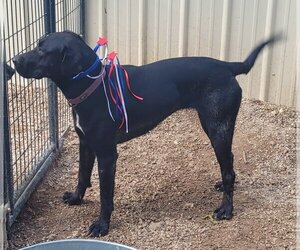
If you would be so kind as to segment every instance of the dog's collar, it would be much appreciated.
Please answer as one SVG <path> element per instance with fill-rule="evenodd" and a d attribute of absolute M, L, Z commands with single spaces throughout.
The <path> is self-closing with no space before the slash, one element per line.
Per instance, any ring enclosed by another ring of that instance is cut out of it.
<path fill-rule="evenodd" d="M 100 85 L 104 78 L 106 73 L 105 68 L 106 67 L 102 67 L 101 71 L 99 75 L 99 76 L 82 94 L 75 98 L 69 99 L 68 100 L 69 106 L 71 107 L 75 107 L 79 104 L 81 103 L 89 97 L 97 88 Z"/>

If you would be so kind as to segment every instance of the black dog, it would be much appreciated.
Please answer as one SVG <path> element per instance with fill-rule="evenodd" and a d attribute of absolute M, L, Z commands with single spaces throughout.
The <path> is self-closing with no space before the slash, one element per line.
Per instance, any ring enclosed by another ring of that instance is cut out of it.
<path fill-rule="evenodd" d="M 241 101 L 242 91 L 234 76 L 241 74 L 247 74 L 253 66 L 258 55 L 264 46 L 275 41 L 275 36 L 267 41 L 260 44 L 249 56 L 244 62 L 226 62 L 204 57 L 187 57 L 164 60 L 142 66 L 123 66 L 127 71 L 134 92 L 143 97 L 143 102 L 132 97 L 128 90 L 124 90 L 129 122 L 129 133 L 126 133 L 124 128 L 118 129 L 119 124 L 113 121 L 109 114 L 105 94 L 103 88 L 99 87 L 87 98 L 73 109 L 73 116 L 76 129 L 80 139 L 80 160 L 78 182 L 75 192 L 66 192 L 63 197 L 64 202 L 72 205 L 81 203 L 87 188 L 91 186 L 90 179 L 95 157 L 97 157 L 99 164 L 98 168 L 100 179 L 101 209 L 99 218 L 90 226 L 89 233 L 93 236 L 105 235 L 108 233 L 110 220 L 113 209 L 114 184 L 117 155 L 116 145 L 120 143 L 141 135 L 152 129 L 168 116 L 179 109 L 192 108 L 197 110 L 202 126 L 210 140 L 221 168 L 222 181 L 219 186 L 223 191 L 223 198 L 221 204 L 214 212 L 214 218 L 219 219 L 230 219 L 233 215 L 233 194 L 235 178 L 233 166 L 232 141 L 236 119 Z M 79 96 L 95 81 L 85 77 L 80 80 L 73 80 L 72 77 L 89 68 L 95 61 L 96 55 L 78 35 L 70 32 L 52 33 L 40 40 L 37 47 L 31 51 L 15 57 L 13 61 L 19 74 L 26 78 L 34 78 L 39 79 L 45 77 L 51 78 L 69 100 Z M 101 64 L 89 75 L 98 75 L 102 68 Z M 107 81 L 107 74 L 103 80 Z"/>

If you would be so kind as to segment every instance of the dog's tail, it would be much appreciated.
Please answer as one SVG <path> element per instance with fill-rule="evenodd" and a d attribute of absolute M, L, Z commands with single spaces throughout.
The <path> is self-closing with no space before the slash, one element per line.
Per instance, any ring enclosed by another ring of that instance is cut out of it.
<path fill-rule="evenodd" d="M 266 45 L 270 45 L 277 41 L 282 39 L 282 35 L 281 33 L 273 36 L 269 39 L 263 42 L 254 49 L 246 59 L 244 62 L 230 62 L 229 65 L 231 72 L 235 75 L 246 74 L 250 71 L 253 66 L 255 62 L 257 57 L 261 51 Z"/>

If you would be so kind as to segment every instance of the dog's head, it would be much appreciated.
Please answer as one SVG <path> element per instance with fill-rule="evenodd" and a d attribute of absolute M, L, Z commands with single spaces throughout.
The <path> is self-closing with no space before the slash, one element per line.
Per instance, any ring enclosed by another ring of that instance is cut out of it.
<path fill-rule="evenodd" d="M 6 64 L 5 64 L 4 68 L 5 66 L 5 74 L 6 80 L 10 80 L 13 75 L 14 75 L 15 71 L 13 68 Z"/>
<path fill-rule="evenodd" d="M 39 79 L 46 77 L 53 79 L 54 81 L 68 79 L 89 67 L 95 60 L 95 54 L 91 48 L 89 48 L 80 36 L 72 32 L 65 31 L 63 32 L 58 32 L 50 34 L 47 36 L 40 39 L 36 48 L 26 53 L 17 56 L 13 58 L 14 65 L 18 73 L 25 78 L 32 78 Z"/>

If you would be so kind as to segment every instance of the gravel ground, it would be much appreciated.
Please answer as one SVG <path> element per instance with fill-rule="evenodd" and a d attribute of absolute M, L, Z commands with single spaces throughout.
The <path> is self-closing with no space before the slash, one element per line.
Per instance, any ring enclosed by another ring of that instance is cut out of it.
<path fill-rule="evenodd" d="M 154 130 L 145 135 L 118 146 L 119 154 L 115 195 L 115 210 L 112 217 L 110 234 L 100 239 L 126 244 L 141 249 L 296 249 L 296 188 L 296 112 L 286 108 L 255 101 L 243 100 L 237 123 L 233 146 L 237 179 L 234 201 L 234 216 L 232 220 L 217 222 L 210 219 L 210 215 L 220 202 L 222 194 L 214 190 L 214 184 L 220 177 L 219 167 L 209 142 L 201 128 L 196 113 L 191 110 L 179 111 L 168 118 Z M 99 215 L 99 196 L 97 172 L 95 167 L 93 174 L 93 187 L 88 190 L 84 202 L 81 206 L 68 206 L 62 202 L 62 192 L 73 190 L 76 185 L 78 162 L 78 139 L 72 129 L 67 136 L 64 147 L 56 166 L 51 169 L 29 201 L 11 229 L 9 244 L 11 249 L 17 249 L 21 247 L 44 241 L 71 238 L 88 238 L 86 234 L 88 226 Z"/>

